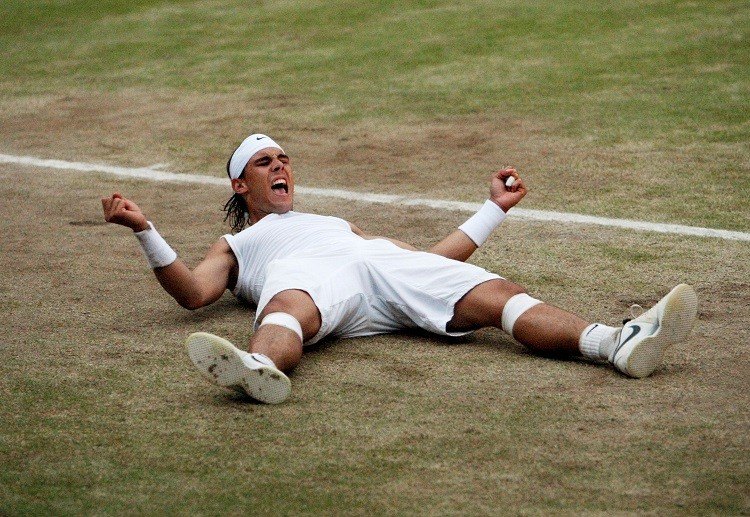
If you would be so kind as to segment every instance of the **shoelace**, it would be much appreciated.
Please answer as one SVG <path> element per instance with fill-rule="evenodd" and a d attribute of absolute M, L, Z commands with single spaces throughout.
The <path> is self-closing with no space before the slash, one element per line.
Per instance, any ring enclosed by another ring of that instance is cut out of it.
<path fill-rule="evenodd" d="M 644 308 L 638 304 L 632 304 L 629 309 L 631 317 L 623 319 L 623 325 L 624 325 L 636 318 L 640 316 L 645 312 L 646 312 Z"/>

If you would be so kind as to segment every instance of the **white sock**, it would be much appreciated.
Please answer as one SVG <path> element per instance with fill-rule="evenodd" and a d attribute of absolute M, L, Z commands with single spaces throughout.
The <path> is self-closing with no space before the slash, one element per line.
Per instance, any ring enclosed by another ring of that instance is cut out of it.
<path fill-rule="evenodd" d="M 579 339 L 579 350 L 584 357 L 589 359 L 596 360 L 608 359 L 615 347 L 617 342 L 617 336 L 620 329 L 598 323 L 594 323 L 585 328 Z"/>

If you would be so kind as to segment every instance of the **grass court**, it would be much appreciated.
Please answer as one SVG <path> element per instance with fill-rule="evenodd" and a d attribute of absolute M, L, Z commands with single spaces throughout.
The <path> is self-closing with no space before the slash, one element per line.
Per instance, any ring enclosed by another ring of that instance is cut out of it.
<path fill-rule="evenodd" d="M 99 198 L 117 190 L 136 201 L 186 262 L 193 266 L 228 228 L 220 219 L 230 187 L 155 182 L 0 163 L 2 339 L 0 343 L 0 514 L 269 514 L 440 515 L 624 513 L 737 515 L 750 513 L 750 354 L 750 245 L 746 242 L 509 219 L 470 260 L 526 286 L 533 296 L 610 325 L 619 324 L 633 302 L 648 308 L 680 281 L 694 285 L 700 297 L 699 318 L 691 339 L 668 350 L 663 367 L 645 381 L 630 380 L 605 367 L 533 356 L 499 331 L 485 330 L 456 341 L 412 333 L 324 343 L 309 350 L 292 376 L 293 394 L 283 406 L 260 406 L 208 384 L 193 370 L 182 344 L 189 333 L 206 330 L 243 345 L 250 334 L 253 312 L 227 293 L 216 305 L 192 313 L 182 309 L 157 285 L 129 231 L 103 223 Z M 5 1 L 0 10 L 0 154 L 164 169 L 222 178 L 229 153 L 251 131 L 269 133 L 291 155 L 298 185 L 472 202 L 485 200 L 491 171 L 515 164 L 531 189 L 519 207 L 750 232 L 750 11 L 743 1 L 522 2 L 518 1 L 305 2 L 301 1 Z M 296 209 L 344 217 L 365 230 L 427 247 L 457 227 L 468 213 L 338 200 L 310 195 L 297 197 Z"/>

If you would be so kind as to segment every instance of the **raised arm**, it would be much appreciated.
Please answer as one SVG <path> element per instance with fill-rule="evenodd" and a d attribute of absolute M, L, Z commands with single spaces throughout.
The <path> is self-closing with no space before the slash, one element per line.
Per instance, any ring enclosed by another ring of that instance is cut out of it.
<path fill-rule="evenodd" d="M 219 299 L 235 278 L 237 269 L 236 260 L 228 244 L 222 239 L 212 245 L 204 260 L 192 270 L 183 262 L 149 222 L 139 207 L 133 202 L 116 193 L 109 197 L 101 198 L 105 220 L 132 229 L 140 242 L 157 279 L 165 290 L 182 306 L 189 309 L 196 309 L 210 304 Z"/>
<path fill-rule="evenodd" d="M 455 260 L 466 261 L 486 239 L 496 226 L 500 224 L 509 210 L 519 202 L 527 193 L 525 185 L 515 169 L 507 168 L 494 173 L 491 178 L 490 193 L 489 199 L 479 211 L 456 230 L 432 247 L 429 251 Z M 516 181 L 511 187 L 507 187 L 505 183 L 509 177 L 513 177 Z"/>
<path fill-rule="evenodd" d="M 465 261 L 473 254 L 495 228 L 504 218 L 506 213 L 526 195 L 527 191 L 524 183 L 520 178 L 516 170 L 512 168 L 507 168 L 492 174 L 490 190 L 490 198 L 478 212 L 457 229 L 432 247 L 428 251 L 454 260 Z M 367 239 L 384 238 L 405 249 L 416 250 L 412 245 L 390 238 L 368 235 L 356 226 L 350 223 L 353 232 Z M 506 187 L 505 182 L 511 176 L 515 179 L 515 183 L 510 187 Z"/>

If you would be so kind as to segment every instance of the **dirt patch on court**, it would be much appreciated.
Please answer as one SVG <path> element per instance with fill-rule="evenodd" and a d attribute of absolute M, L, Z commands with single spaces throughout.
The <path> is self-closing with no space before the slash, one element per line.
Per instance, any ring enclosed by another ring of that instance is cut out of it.
<path fill-rule="evenodd" d="M 607 147 L 565 137 L 563 123 L 549 120 L 502 118 L 482 114 L 415 122 L 368 120 L 343 127 L 311 123 L 305 114 L 316 109 L 295 98 L 280 96 L 250 98 L 235 94 L 180 94 L 129 89 L 118 92 L 70 92 L 66 95 L 3 100 L 0 115 L 1 152 L 80 161 L 99 161 L 111 164 L 135 166 L 160 165 L 174 171 L 206 173 L 223 177 L 226 160 L 236 144 L 250 131 L 271 132 L 292 156 L 300 184 L 305 185 L 474 201 L 482 198 L 491 172 L 505 165 L 517 166 L 531 189 L 524 206 L 603 215 L 743 229 L 750 228 L 750 214 L 737 204 L 731 179 L 724 172 L 747 166 L 747 156 L 740 145 L 723 144 L 699 149 L 656 149 L 648 143 L 633 142 Z M 696 184 L 692 170 L 715 176 L 709 183 Z M 636 200 L 628 193 L 639 192 Z M 708 211 L 707 197 L 713 200 Z"/>

